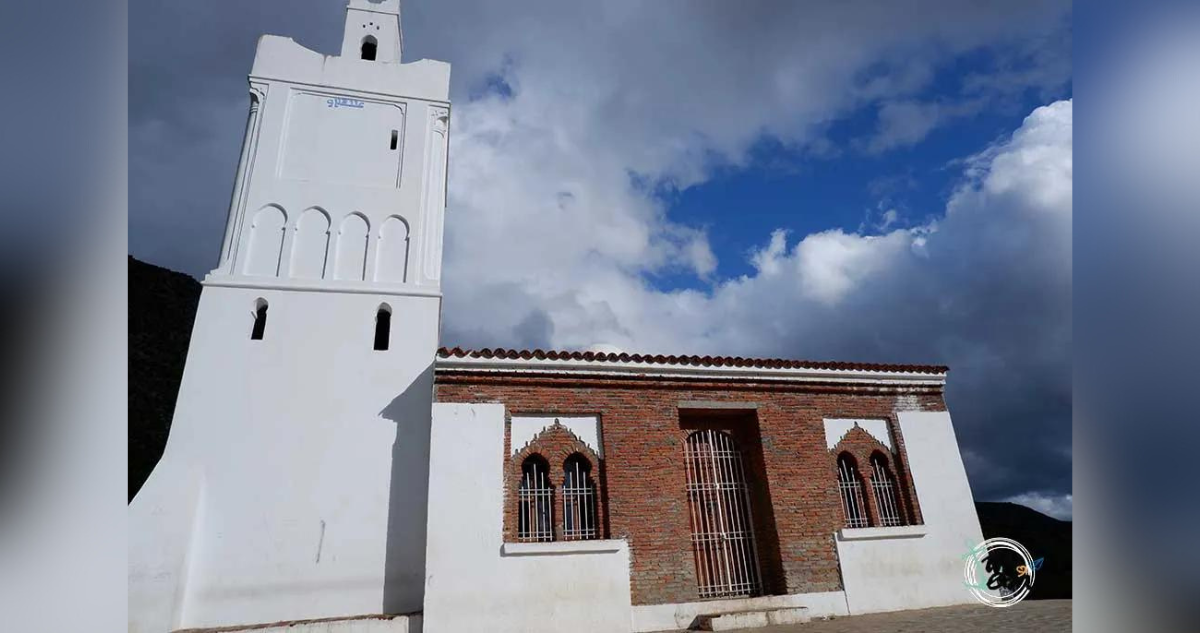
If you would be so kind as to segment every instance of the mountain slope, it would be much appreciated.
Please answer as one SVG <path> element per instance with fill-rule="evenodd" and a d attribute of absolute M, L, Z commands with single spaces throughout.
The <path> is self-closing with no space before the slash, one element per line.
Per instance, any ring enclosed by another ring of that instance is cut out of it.
<path fill-rule="evenodd" d="M 1042 566 L 1037 572 L 1034 586 L 1029 596 L 1030 599 L 1055 599 L 1071 597 L 1072 539 L 1072 523 L 1055 519 L 1022 505 L 1004 502 L 975 502 L 984 538 L 1005 537 L 1015 540 L 1026 547 L 1034 558 L 1044 558 Z"/>
<path fill-rule="evenodd" d="M 200 282 L 189 276 L 128 257 L 129 321 L 128 414 L 129 500 L 135 495 L 161 457 L 169 431 L 201 289 Z"/>

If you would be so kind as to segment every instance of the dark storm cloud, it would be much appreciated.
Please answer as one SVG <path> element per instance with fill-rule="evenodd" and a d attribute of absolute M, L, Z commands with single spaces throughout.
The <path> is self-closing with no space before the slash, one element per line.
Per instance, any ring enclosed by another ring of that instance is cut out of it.
<path fill-rule="evenodd" d="M 267 0 L 251 2 L 163 2 L 137 0 L 129 8 L 130 246 L 132 254 L 200 277 L 214 265 L 226 215 L 249 101 L 247 79 L 259 35 L 266 33 L 286 35 L 307 46 L 331 52 L 338 45 L 344 5 L 336 0 Z"/>
<path fill-rule="evenodd" d="M 832 240 L 813 239 L 811 247 L 831 247 L 806 258 L 787 248 L 777 258 L 788 270 L 778 278 L 761 271 L 751 280 L 715 280 L 707 293 L 662 293 L 646 284 L 647 273 L 683 269 L 705 279 L 716 263 L 704 230 L 675 218 L 629 176 L 645 184 L 683 187 L 706 180 L 717 166 L 748 166 L 748 149 L 765 136 L 800 149 L 822 143 L 822 125 L 863 107 L 914 99 L 929 87 L 935 72 L 962 53 L 999 50 L 1006 61 L 995 72 L 975 72 L 946 102 L 958 107 L 983 94 L 995 102 L 1027 89 L 1055 95 L 1070 78 L 1066 2 L 801 3 L 797 2 L 522 2 L 409 0 L 404 3 L 405 57 L 451 61 L 455 107 L 445 273 L 446 343 L 578 346 L 607 343 L 650 351 L 750 354 L 952 364 L 950 402 L 977 498 L 991 499 L 1031 492 L 1061 499 L 1070 493 L 1070 302 L 1069 235 L 1046 232 L 1059 226 L 1021 212 L 1031 204 L 1017 197 L 963 200 L 972 224 L 948 216 L 929 239 L 927 259 L 907 257 L 911 236 L 845 244 L 860 258 L 846 264 Z M 334 54 L 340 46 L 343 1 L 146 2 L 130 7 L 130 244 L 134 255 L 200 276 L 215 264 L 248 104 L 245 80 L 259 33 L 284 34 L 315 50 Z M 914 144 L 939 120 L 926 118 L 887 132 Z"/>

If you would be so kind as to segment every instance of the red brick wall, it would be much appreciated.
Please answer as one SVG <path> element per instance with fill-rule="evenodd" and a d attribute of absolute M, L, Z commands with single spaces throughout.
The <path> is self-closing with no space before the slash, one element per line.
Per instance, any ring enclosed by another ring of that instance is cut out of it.
<path fill-rule="evenodd" d="M 888 418 L 900 454 L 892 465 L 899 481 L 909 483 L 906 452 L 893 415 L 899 395 L 924 410 L 945 410 L 940 387 L 882 387 L 625 378 L 539 377 L 497 374 L 481 375 L 443 369 L 436 377 L 436 399 L 440 402 L 504 403 L 509 415 L 599 415 L 604 455 L 602 484 L 608 537 L 628 539 L 632 558 L 632 594 L 634 605 L 698 601 L 683 461 L 683 440 L 697 427 L 730 430 L 744 452 L 751 493 L 760 563 L 766 593 L 802 593 L 842 589 L 833 535 L 844 523 L 836 482 L 835 453 L 826 448 L 823 418 Z M 756 410 L 679 413 L 680 401 L 754 402 Z M 506 481 L 506 498 L 514 496 L 516 479 Z M 505 458 L 510 454 L 511 431 L 505 428 Z"/>

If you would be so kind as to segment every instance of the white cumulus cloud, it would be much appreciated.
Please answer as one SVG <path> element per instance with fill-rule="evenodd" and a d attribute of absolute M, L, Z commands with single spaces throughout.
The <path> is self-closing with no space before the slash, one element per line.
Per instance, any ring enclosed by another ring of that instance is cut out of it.
<path fill-rule="evenodd" d="M 554 194 L 564 164 L 512 148 L 515 163 L 533 161 L 537 169 L 522 171 L 504 161 L 488 165 L 456 164 L 449 221 L 453 247 L 448 251 L 446 341 L 453 344 L 584 348 L 601 343 L 632 351 L 731 354 L 946 363 L 952 367 L 949 398 L 964 447 L 979 455 L 991 455 L 1011 443 L 1013 460 L 977 459 L 968 464 L 978 492 L 1044 485 L 1028 464 L 1053 461 L 1058 484 L 1069 489 L 1070 463 L 1060 448 L 1070 444 L 1070 403 L 1072 156 L 1072 102 L 1062 101 L 1034 110 L 1015 133 L 963 162 L 963 177 L 945 207 L 931 224 L 871 235 L 835 229 L 792 238 L 784 228 L 764 237 L 761 248 L 746 255 L 755 272 L 738 278 L 714 279 L 708 290 L 660 291 L 646 279 L 648 272 L 674 267 L 710 275 L 709 252 L 702 232 L 671 222 L 655 198 L 631 186 L 623 174 L 598 172 L 589 180 L 574 179 L 569 204 Z M 494 145 L 497 136 L 476 136 L 471 113 L 461 119 L 459 155 L 475 144 Z M 502 209 L 480 184 L 491 182 L 505 192 Z M 1036 432 L 1042 440 L 1027 450 L 1021 433 Z"/>
<path fill-rule="evenodd" d="M 1057 519 L 1070 521 L 1072 518 L 1073 507 L 1071 494 L 1059 495 L 1050 495 L 1032 492 L 1016 495 L 1005 500 L 1007 501 L 1025 506 Z"/>
<path fill-rule="evenodd" d="M 453 106 L 444 275 L 444 343 L 583 348 L 599 343 L 632 351 L 733 354 L 948 363 L 952 368 L 949 398 L 962 444 L 982 456 L 970 469 L 976 493 L 990 499 L 1034 489 L 1069 490 L 1069 385 L 1071 265 L 1071 104 L 1065 101 L 1034 112 L 1015 134 L 963 162 L 964 176 L 945 209 L 904 209 L 904 217 L 883 215 L 866 229 L 788 233 L 788 218 L 749 254 L 714 250 L 709 238 L 754 212 L 752 201 L 731 205 L 709 224 L 696 225 L 672 212 L 673 195 L 722 171 L 756 168 L 754 148 L 764 141 L 804 160 L 912 145 L 946 122 L 1023 94 L 1059 94 L 1070 79 L 1069 1 L 958 2 L 710 2 L 415 0 L 404 4 L 405 57 L 450 60 Z M 220 239 L 246 113 L 245 73 L 260 33 L 285 34 L 318 51 L 337 51 L 343 6 L 323 0 L 256 0 L 254 12 L 231 0 L 204 3 L 149 3 L 130 18 L 130 242 L 133 255 L 200 276 L 211 268 Z M 827 136 L 831 126 L 861 112 L 877 118 L 876 137 L 837 144 Z M 966 55 L 998 58 L 976 69 L 946 94 L 934 79 Z M 746 257 L 752 273 L 724 279 L 718 257 Z M 1017 449 L 1016 439 L 1035 432 L 1047 448 Z M 936 219 L 917 226 L 906 217 Z M 187 23 L 184 31 L 157 27 Z"/>

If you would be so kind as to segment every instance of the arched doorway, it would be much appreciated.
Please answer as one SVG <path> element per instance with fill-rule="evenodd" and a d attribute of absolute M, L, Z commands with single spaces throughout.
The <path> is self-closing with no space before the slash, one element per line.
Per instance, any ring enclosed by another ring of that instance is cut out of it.
<path fill-rule="evenodd" d="M 689 435 L 685 443 L 685 464 L 687 475 L 688 500 L 692 527 L 692 542 L 700 598 L 758 595 L 761 590 L 760 572 L 754 536 L 750 501 L 741 452 L 731 435 L 722 431 L 702 430 Z"/>

